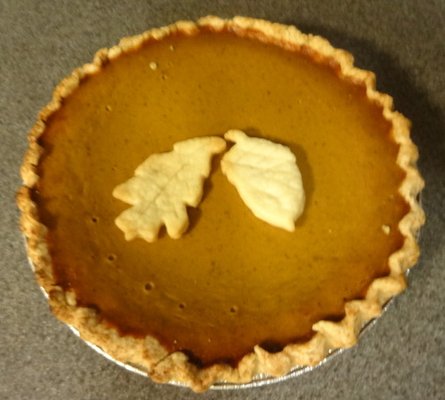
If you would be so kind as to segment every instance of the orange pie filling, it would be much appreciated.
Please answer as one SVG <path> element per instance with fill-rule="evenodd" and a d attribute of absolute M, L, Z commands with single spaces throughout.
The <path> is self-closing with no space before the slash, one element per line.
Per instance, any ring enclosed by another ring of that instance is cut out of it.
<path fill-rule="evenodd" d="M 313 335 L 312 325 L 321 319 L 340 320 L 344 315 L 346 301 L 363 298 L 372 280 L 389 274 L 388 258 L 404 244 L 397 224 L 410 209 L 398 190 L 406 174 L 396 163 L 399 147 L 392 136 L 392 126 L 385 118 L 381 107 L 367 99 L 365 87 L 340 79 L 337 65 L 314 60 L 310 52 L 294 51 L 228 32 L 215 32 L 202 28 L 194 35 L 172 34 L 159 41 L 152 40 L 104 65 L 98 73 L 84 78 L 79 86 L 47 120 L 45 132 L 37 140 L 44 150 L 37 169 L 40 180 L 31 193 L 42 223 L 48 228 L 47 239 L 56 284 L 75 293 L 78 305 L 95 308 L 106 323 L 126 335 L 155 337 L 171 352 L 181 350 L 202 366 L 222 361 L 234 365 L 258 344 L 272 352 L 282 349 L 286 344 L 304 341 Z M 132 176 L 136 167 L 151 154 L 169 151 L 175 142 L 198 136 L 219 136 L 234 128 L 287 145 L 296 155 L 306 193 L 306 206 L 292 233 L 271 226 L 254 217 L 221 171 L 218 157 L 214 158 L 212 173 L 206 183 L 203 201 L 197 209 L 189 209 L 190 228 L 180 240 L 174 240 L 163 234 L 154 244 L 138 239 L 127 242 L 113 221 L 128 206 L 112 197 L 113 188 Z"/>

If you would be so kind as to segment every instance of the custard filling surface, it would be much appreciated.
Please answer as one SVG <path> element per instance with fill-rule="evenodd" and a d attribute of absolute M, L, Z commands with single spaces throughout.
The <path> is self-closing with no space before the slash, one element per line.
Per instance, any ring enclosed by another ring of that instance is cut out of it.
<path fill-rule="evenodd" d="M 152 40 L 140 48 L 109 63 L 97 74 L 83 80 L 80 86 L 48 120 L 46 132 L 38 139 L 45 150 L 38 168 L 41 179 L 33 194 L 42 221 L 48 228 L 48 242 L 57 284 L 68 290 L 75 290 L 79 304 L 97 308 L 105 320 L 124 334 L 153 335 L 170 351 L 183 350 L 205 366 L 221 360 L 234 363 L 259 344 L 272 351 L 312 336 L 312 325 L 321 319 L 337 319 L 343 317 L 345 301 L 362 297 L 374 278 L 388 274 L 388 256 L 401 247 L 404 240 L 396 225 L 409 208 L 397 191 L 405 173 L 395 164 L 398 149 L 380 109 L 366 98 L 365 89 L 339 79 L 336 68 L 314 62 L 309 56 L 228 33 L 202 32 L 194 36 L 173 35 L 158 42 Z M 168 151 L 174 143 L 191 137 L 221 135 L 231 128 L 239 128 L 252 136 L 263 137 L 288 146 L 296 156 L 306 192 L 305 210 L 292 233 L 267 225 L 252 215 L 221 171 L 218 157 L 214 160 L 212 173 L 205 186 L 204 198 L 198 209 L 189 209 L 190 230 L 178 241 L 164 235 L 152 245 L 139 238 L 128 243 L 113 221 L 127 206 L 111 196 L 114 187 L 132 176 L 134 169 L 152 153 Z"/>

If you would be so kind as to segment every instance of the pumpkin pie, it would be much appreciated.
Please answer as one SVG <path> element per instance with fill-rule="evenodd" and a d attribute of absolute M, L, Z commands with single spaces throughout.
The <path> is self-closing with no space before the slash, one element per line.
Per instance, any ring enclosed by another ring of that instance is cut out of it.
<path fill-rule="evenodd" d="M 323 38 L 301 33 L 297 28 L 239 16 L 227 21 L 213 16 L 194 22 L 184 21 L 122 40 L 117 46 L 98 51 L 92 62 L 77 69 L 56 87 L 52 100 L 41 112 L 29 136 L 29 147 L 21 170 L 24 183 L 18 194 L 22 228 L 38 282 L 46 291 L 51 309 L 58 319 L 76 328 L 83 339 L 96 345 L 116 360 L 143 370 L 156 382 L 180 382 L 199 392 L 218 382 L 247 383 L 260 374 L 280 376 L 299 366 L 317 365 L 332 349 L 352 347 L 363 325 L 379 316 L 385 303 L 406 288 L 405 272 L 417 262 L 419 251 L 415 236 L 425 217 L 416 199 L 424 184 L 415 164 L 419 153 L 410 139 L 409 121 L 393 109 L 391 97 L 376 91 L 374 73 L 355 68 L 351 54 L 333 47 Z M 213 158 L 211 175 L 205 183 L 203 199 L 198 208 L 188 208 L 189 230 L 179 239 L 172 239 L 162 232 L 157 242 L 149 243 L 140 238 L 128 241 L 113 221 L 128 206 L 111 195 L 115 187 L 132 176 L 136 167 L 152 153 L 168 152 L 176 142 L 203 136 L 221 136 L 231 128 L 284 145 L 296 155 L 305 189 L 305 207 L 292 233 L 255 218 L 220 169 L 221 154 Z"/>

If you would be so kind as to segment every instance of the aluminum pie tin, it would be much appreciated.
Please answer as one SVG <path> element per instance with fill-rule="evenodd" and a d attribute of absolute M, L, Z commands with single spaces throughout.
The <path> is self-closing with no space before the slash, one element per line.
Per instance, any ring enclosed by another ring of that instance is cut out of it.
<path fill-rule="evenodd" d="M 350 349 L 348 348 L 341 348 L 339 349 L 331 350 L 328 355 L 315 366 L 303 366 L 294 368 L 288 373 L 282 376 L 276 377 L 261 374 L 254 377 L 250 382 L 243 383 L 218 382 L 209 387 L 212 390 L 233 390 L 254 388 L 274 384 L 298 377 L 314 370 L 322 366 L 336 356 Z M 116 360 L 98 346 L 82 338 L 78 330 L 69 324 L 64 324 L 69 327 L 72 332 L 91 348 L 107 359 L 128 371 L 148 378 L 146 371 L 129 364 Z M 381 314 L 364 325 L 359 334 L 358 338 L 368 331 L 388 308 L 395 298 L 393 297 L 382 307 Z M 167 383 L 179 387 L 188 387 L 184 384 L 176 381 L 171 381 Z M 32 260 L 28 257 L 29 264 L 33 272 L 35 272 L 35 268 Z M 48 299 L 48 295 L 44 288 L 39 285 L 44 296 Z M 409 273 L 409 268 L 405 273 L 406 278 Z M 26 238 L 24 238 L 26 247 L 27 247 Z"/>

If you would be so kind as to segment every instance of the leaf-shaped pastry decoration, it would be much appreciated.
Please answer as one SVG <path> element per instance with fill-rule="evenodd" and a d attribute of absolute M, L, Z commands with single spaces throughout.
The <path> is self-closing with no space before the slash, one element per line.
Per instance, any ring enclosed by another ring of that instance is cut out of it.
<path fill-rule="evenodd" d="M 224 135 L 225 139 L 236 144 L 224 156 L 221 162 L 222 170 L 230 182 L 235 186 L 244 202 L 256 217 L 272 225 L 290 231 L 294 231 L 296 219 L 303 213 L 305 198 L 301 175 L 297 165 L 295 156 L 288 147 L 270 141 L 265 139 L 248 137 L 244 132 L 237 130 L 230 130 Z"/>
<path fill-rule="evenodd" d="M 165 153 L 153 154 L 137 167 L 134 177 L 116 187 L 113 192 L 114 197 L 132 205 L 132 207 L 124 211 L 116 218 L 115 223 L 125 234 L 125 238 L 129 241 L 139 236 L 149 242 L 154 242 L 157 238 L 160 227 L 165 224 L 169 237 L 178 238 L 185 232 L 189 224 L 186 206 L 196 207 L 200 203 L 203 192 L 203 183 L 210 173 L 212 156 L 223 151 L 227 145 L 223 138 L 215 137 L 199 137 L 179 142 L 174 145 L 173 151 Z"/>

